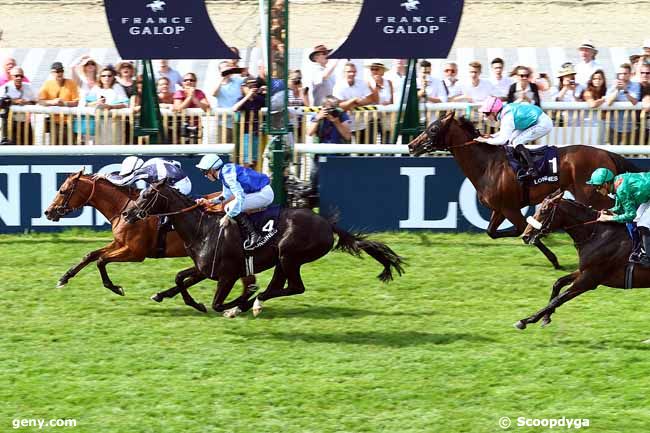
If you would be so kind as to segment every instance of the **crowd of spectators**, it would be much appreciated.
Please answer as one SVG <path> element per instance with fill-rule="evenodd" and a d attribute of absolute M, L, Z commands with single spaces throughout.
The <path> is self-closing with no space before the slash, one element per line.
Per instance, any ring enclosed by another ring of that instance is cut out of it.
<path fill-rule="evenodd" d="M 619 66 L 615 77 L 606 77 L 603 66 L 597 61 L 598 50 L 591 41 L 584 41 L 577 49 L 577 61 L 564 63 L 558 71 L 548 72 L 535 71 L 528 65 L 515 65 L 509 68 L 501 57 L 490 60 L 489 73 L 479 61 L 472 61 L 467 66 L 467 76 L 459 77 L 458 63 L 444 61 L 435 75 L 430 61 L 422 60 L 417 67 L 418 96 L 424 103 L 459 102 L 480 103 L 489 96 L 496 96 L 507 102 L 524 102 L 540 105 L 544 102 L 586 102 L 593 108 L 610 105 L 615 102 L 628 102 L 632 104 L 642 101 L 650 108 L 650 39 L 643 42 L 642 53 L 630 57 L 630 61 Z M 115 65 L 102 65 L 86 54 L 72 62 L 69 68 L 70 74 L 66 78 L 66 66 L 57 61 L 52 64 L 49 78 L 39 87 L 32 83 L 13 58 L 3 59 L 0 74 L 0 92 L 10 97 L 13 105 L 41 104 L 46 106 L 75 107 L 92 107 L 108 110 L 130 107 L 136 109 L 140 102 L 136 66 L 130 61 L 121 61 Z M 326 100 L 331 105 L 335 99 L 338 108 L 346 112 L 365 105 L 392 105 L 400 102 L 407 62 L 403 59 L 393 61 L 392 69 L 379 60 L 367 64 L 328 58 L 332 50 L 321 44 L 313 48 L 308 55 L 309 63 L 305 70 L 291 70 L 286 88 L 290 106 L 324 106 Z M 178 111 L 190 108 L 199 108 L 205 111 L 219 107 L 242 113 L 247 122 L 258 123 L 257 112 L 263 105 L 267 89 L 267 79 L 264 65 L 253 75 L 236 60 L 220 61 L 215 88 L 202 90 L 195 74 L 190 71 L 175 71 L 166 60 L 156 61 L 155 71 L 158 97 L 161 107 Z M 279 46 L 283 40 L 281 2 L 277 2 L 273 33 Z M 609 123 L 618 136 L 630 132 L 632 119 L 617 118 Z M 368 126 L 362 121 L 349 116 L 345 123 L 351 132 L 360 131 Z M 233 141 L 233 118 L 225 115 L 221 121 L 227 129 L 227 141 Z M 255 158 L 258 136 L 246 137 L 251 146 L 249 158 Z M 13 116 L 17 133 L 26 116 Z M 84 131 L 89 125 L 74 123 L 75 132 Z M 323 115 L 310 118 L 323 126 Z M 54 117 L 56 125 L 65 123 L 60 117 Z M 286 59 L 280 50 L 277 64 Z M 239 56 L 239 51 L 232 46 L 233 53 Z"/>

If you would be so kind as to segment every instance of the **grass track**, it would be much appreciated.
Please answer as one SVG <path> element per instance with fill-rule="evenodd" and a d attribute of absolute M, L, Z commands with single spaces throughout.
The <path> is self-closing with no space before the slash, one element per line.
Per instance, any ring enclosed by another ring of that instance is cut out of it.
<path fill-rule="evenodd" d="M 149 260 L 143 264 L 112 264 L 107 268 L 114 282 L 124 286 L 127 296 L 122 299 L 103 288 L 95 265 L 87 267 L 63 289 L 53 289 L 59 276 L 87 252 L 106 243 L 110 235 L 75 231 L 60 235 L 0 236 L 0 432 L 37 430 L 11 428 L 12 418 L 75 418 L 79 426 L 39 431 L 92 433 L 335 432 L 451 432 L 492 433 L 501 431 L 496 422 L 503 416 L 590 418 L 589 432 L 626 433 L 645 432 L 650 424 L 649 397 L 650 346 L 640 343 L 650 337 L 647 312 L 650 292 L 597 289 L 559 308 L 551 327 L 516 331 L 511 324 L 545 305 L 553 281 L 566 272 L 554 271 L 539 252 L 514 240 L 491 241 L 486 235 L 386 234 L 376 236 L 409 260 L 406 275 L 385 287 L 376 278 L 381 266 L 368 257 L 362 260 L 337 252 L 302 269 L 307 292 L 301 296 L 271 300 L 259 319 L 246 316 L 230 321 L 214 314 L 203 315 L 185 306 L 179 298 L 158 305 L 147 299 L 153 292 L 171 286 L 175 272 L 189 264 L 189 259 Z M 568 270 L 577 267 L 577 256 L 569 239 L 559 235 L 548 242 Z M 192 290 L 195 298 L 210 305 L 214 284 L 204 283 Z M 544 432 L 544 428 L 512 427 L 507 431 Z M 268 272 L 260 276 L 261 287 L 271 278 Z"/>

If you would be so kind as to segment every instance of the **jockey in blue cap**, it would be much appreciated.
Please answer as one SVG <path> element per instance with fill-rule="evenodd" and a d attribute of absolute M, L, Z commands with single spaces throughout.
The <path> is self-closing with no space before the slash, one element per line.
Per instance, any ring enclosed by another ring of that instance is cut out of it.
<path fill-rule="evenodd" d="M 233 201 L 227 203 L 225 207 L 226 215 L 221 219 L 220 224 L 225 226 L 232 218 L 248 232 L 250 237 L 244 244 L 244 249 L 252 249 L 262 238 L 244 212 L 248 210 L 266 207 L 273 202 L 274 196 L 269 177 L 252 169 L 232 163 L 225 164 L 217 154 L 206 154 L 196 166 L 211 181 L 220 180 L 223 186 L 222 194 L 212 199 L 199 198 L 196 202 L 203 205 L 219 203 L 234 197 Z"/>

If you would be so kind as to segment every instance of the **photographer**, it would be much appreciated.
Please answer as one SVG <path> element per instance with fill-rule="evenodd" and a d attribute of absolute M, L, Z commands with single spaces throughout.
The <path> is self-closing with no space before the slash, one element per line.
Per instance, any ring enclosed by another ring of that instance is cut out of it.
<path fill-rule="evenodd" d="M 308 132 L 308 136 L 315 137 L 314 141 L 321 143 L 333 143 L 338 144 L 349 143 L 351 138 L 350 125 L 351 121 L 347 113 L 342 110 L 339 106 L 340 101 L 335 97 L 330 95 L 325 98 L 324 104 L 320 111 L 311 118 Z M 313 193 L 316 193 L 318 189 L 318 155 L 314 154 L 314 162 L 311 173 L 311 181 Z"/>
<path fill-rule="evenodd" d="M 583 97 L 584 87 L 576 82 L 576 72 L 573 65 L 570 63 L 565 63 L 559 72 L 557 76 L 559 80 L 556 94 L 554 99 L 558 102 L 577 102 L 584 101 Z"/>
<path fill-rule="evenodd" d="M 266 104 L 266 98 L 267 86 L 260 86 L 258 80 L 254 78 L 247 78 L 242 85 L 243 97 L 232 107 L 233 111 L 244 112 L 244 133 L 243 154 L 245 166 L 253 167 L 257 164 L 259 149 L 259 112 Z"/>

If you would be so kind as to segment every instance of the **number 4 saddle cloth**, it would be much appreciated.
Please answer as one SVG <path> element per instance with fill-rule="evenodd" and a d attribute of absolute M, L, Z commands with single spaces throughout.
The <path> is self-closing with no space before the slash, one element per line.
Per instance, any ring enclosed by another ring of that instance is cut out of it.
<path fill-rule="evenodd" d="M 532 185 L 538 185 L 544 183 L 555 183 L 559 182 L 559 163 L 557 150 L 557 146 L 545 146 L 535 149 L 529 149 L 534 161 L 534 166 L 538 174 L 535 178 L 529 180 L 528 183 Z M 505 146 L 506 153 L 509 164 L 515 173 L 519 173 L 523 166 L 518 152 L 511 146 Z"/>
<path fill-rule="evenodd" d="M 244 248 L 247 250 L 254 250 L 266 244 L 277 235 L 278 231 L 279 218 L 281 210 L 281 206 L 277 205 L 273 205 L 262 209 L 255 209 L 246 212 L 250 221 L 256 230 L 261 236 L 259 241 L 253 245 L 250 241 L 250 234 L 246 233 L 247 238 L 244 242 Z"/>

